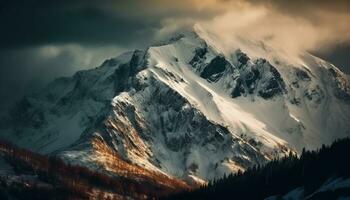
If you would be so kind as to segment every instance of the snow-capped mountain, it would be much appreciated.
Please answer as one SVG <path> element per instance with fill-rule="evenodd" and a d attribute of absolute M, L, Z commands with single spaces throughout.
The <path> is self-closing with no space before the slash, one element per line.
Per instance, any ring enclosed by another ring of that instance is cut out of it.
<path fill-rule="evenodd" d="M 244 169 L 293 152 L 301 152 L 303 147 L 313 149 L 323 144 L 328 144 L 337 138 L 350 136 L 350 86 L 349 77 L 338 70 L 335 66 L 307 53 L 303 53 L 292 59 L 271 48 L 253 40 L 237 40 L 237 45 L 229 49 L 220 46 L 218 39 L 197 27 L 194 31 L 179 34 L 168 41 L 150 47 L 144 50 L 136 50 L 105 61 L 101 66 L 94 69 L 77 72 L 74 76 L 55 80 L 39 93 L 23 98 L 12 111 L 10 117 L 2 120 L 1 136 L 19 145 L 39 152 L 56 154 L 71 162 L 113 172 L 110 166 L 104 164 L 105 160 L 96 144 L 96 140 L 106 146 L 123 160 L 150 170 L 189 181 L 202 182 Z"/>

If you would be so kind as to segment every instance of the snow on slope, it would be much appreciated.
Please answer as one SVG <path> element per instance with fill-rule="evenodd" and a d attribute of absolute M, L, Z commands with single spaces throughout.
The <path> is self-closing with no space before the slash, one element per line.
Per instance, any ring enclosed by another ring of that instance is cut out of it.
<path fill-rule="evenodd" d="M 346 122 L 349 117 L 349 98 L 350 90 L 349 77 L 341 72 L 331 64 L 302 51 L 300 55 L 293 57 L 282 52 L 277 52 L 261 43 L 247 40 L 236 40 L 238 46 L 231 49 L 220 48 L 220 45 L 216 45 L 210 35 L 199 29 L 199 35 L 207 41 L 211 41 L 215 50 L 225 55 L 228 61 L 232 64 L 239 67 L 242 63 L 236 61 L 242 57 L 240 52 L 234 52 L 238 48 L 247 53 L 248 59 L 255 60 L 265 59 L 276 69 L 283 80 L 286 92 L 282 95 L 275 95 L 273 99 L 259 98 L 255 98 L 257 95 L 247 95 L 247 97 L 252 97 L 255 103 L 246 102 L 245 98 L 239 106 L 245 110 L 252 108 L 248 113 L 253 113 L 263 122 L 267 125 L 268 131 L 289 143 L 291 147 L 301 151 L 302 147 L 315 148 L 324 143 L 328 143 L 336 138 L 349 136 L 350 124 Z M 254 72 L 254 70 L 245 70 L 249 73 Z M 219 80 L 219 87 L 223 87 Z M 255 91 L 260 90 L 257 87 Z M 251 46 L 255 44 L 255 48 Z M 249 63 L 245 65 L 249 67 Z"/>
<path fill-rule="evenodd" d="M 282 196 L 272 196 L 265 199 L 266 200 L 275 200 L 279 199 L 286 200 L 291 200 L 312 199 L 328 198 L 335 199 L 349 199 L 350 197 L 350 196 L 347 191 L 350 189 L 350 179 L 338 178 L 332 178 L 328 180 L 325 183 L 313 193 L 309 195 L 304 195 L 304 189 L 303 187 L 299 187 L 289 192 Z"/>
<path fill-rule="evenodd" d="M 98 158 L 90 157 L 92 151 L 90 142 L 93 137 L 100 137 L 125 160 L 151 170 L 181 178 L 188 181 L 204 181 L 222 176 L 226 173 L 234 172 L 287 154 L 291 151 L 300 152 L 303 147 L 314 148 L 338 138 L 350 135 L 350 89 L 349 78 L 332 65 L 307 53 L 303 53 L 296 57 L 289 57 L 266 46 L 260 42 L 238 39 L 230 49 L 220 44 L 220 39 L 196 27 L 194 32 L 186 32 L 162 44 L 152 46 L 144 51 L 134 51 L 106 61 L 102 66 L 92 70 L 79 72 L 71 78 L 64 78 L 56 80 L 40 93 L 24 99 L 14 110 L 13 115 L 1 129 L 1 136 L 8 138 L 22 146 L 46 153 L 55 152 L 71 162 L 97 167 L 94 163 Z"/>
<path fill-rule="evenodd" d="M 92 124 L 99 116 L 103 116 L 116 92 L 122 88 L 125 79 L 118 80 L 118 76 L 119 71 L 123 71 L 124 65 L 131 59 L 132 53 L 129 52 L 122 55 L 117 58 L 108 60 L 103 63 L 101 67 L 91 70 L 79 71 L 72 77 L 59 78 L 52 82 L 43 90 L 37 94 L 30 95 L 25 97 L 12 109 L 10 118 L 4 119 L 5 123 L 1 129 L 1 137 L 11 140 L 21 146 L 37 151 L 45 153 L 49 153 L 62 148 L 65 148 L 77 141 L 81 136 L 84 130 Z"/>

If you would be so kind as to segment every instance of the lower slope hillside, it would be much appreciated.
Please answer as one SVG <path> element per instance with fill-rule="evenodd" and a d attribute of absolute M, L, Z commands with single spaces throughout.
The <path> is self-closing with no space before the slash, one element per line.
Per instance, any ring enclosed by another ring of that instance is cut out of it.
<path fill-rule="evenodd" d="M 158 174 L 118 159 L 116 155 L 109 151 L 102 141 L 95 140 L 94 144 L 100 157 L 105 165 L 114 172 L 118 174 L 118 176 L 100 173 L 95 171 L 92 171 L 85 167 L 69 165 L 58 158 L 45 156 L 23 149 L 21 149 L 9 143 L 1 141 L 0 144 L 0 199 L 75 199 L 152 199 L 190 188 L 184 182 L 162 174 Z M 6 168 L 6 172 L 2 173 L 1 172 Z"/>
<path fill-rule="evenodd" d="M 270 200 L 277 199 L 338 199 L 350 197 L 350 163 L 347 158 L 350 151 L 350 138 L 335 141 L 331 146 L 323 146 L 319 150 L 313 151 L 304 151 L 299 159 L 296 155 L 291 155 L 282 159 L 272 161 L 264 166 L 259 166 L 251 168 L 243 173 L 232 174 L 218 180 L 210 182 L 208 185 L 192 191 L 178 194 L 164 199 L 170 200 L 174 199 L 268 199 Z"/>

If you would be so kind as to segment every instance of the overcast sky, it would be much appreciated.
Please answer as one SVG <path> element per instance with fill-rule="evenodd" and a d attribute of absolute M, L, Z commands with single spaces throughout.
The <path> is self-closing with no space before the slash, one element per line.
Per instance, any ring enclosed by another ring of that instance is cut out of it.
<path fill-rule="evenodd" d="M 174 32 L 191 26 L 195 23 L 211 24 L 219 30 L 252 33 L 257 38 L 270 38 L 270 44 L 277 44 L 284 43 L 288 48 L 313 52 L 338 66 L 345 72 L 350 74 L 350 1 L 344 0 L 298 0 L 290 1 L 268 0 L 142 0 L 28 0 L 0 1 L 0 96 L 1 100 L 0 111 L 4 109 L 25 94 L 33 92 L 55 78 L 61 76 L 68 76 L 81 69 L 91 68 L 99 65 L 105 59 L 115 56 L 124 51 L 144 47 Z"/>

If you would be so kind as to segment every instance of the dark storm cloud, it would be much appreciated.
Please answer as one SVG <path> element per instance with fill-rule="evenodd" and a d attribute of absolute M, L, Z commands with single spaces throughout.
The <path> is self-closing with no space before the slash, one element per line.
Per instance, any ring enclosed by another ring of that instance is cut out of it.
<path fill-rule="evenodd" d="M 146 18 L 142 19 L 129 18 L 120 14 L 111 12 L 101 3 L 94 3 L 91 1 L 23 1 L 14 0 L 16 1 L 2 1 L 1 8 L 0 22 L 1 26 L 0 39 L 0 46 L 4 48 L 8 48 L 48 44 L 77 43 L 96 45 L 102 45 L 108 43 L 114 43 L 117 45 L 129 45 L 133 43 L 143 43 L 146 39 L 151 37 L 155 29 L 159 27 L 159 22 Z"/>
<path fill-rule="evenodd" d="M 201 17 L 210 17 L 215 13 L 210 9 L 198 11 L 194 10 L 190 1 L 188 6 L 185 1 L 174 2 L 168 1 L 150 0 L 146 1 L 126 0 L 103 0 L 99 1 L 85 0 L 28 0 L 26 1 L 18 0 L 0 2 L 0 22 L 1 26 L 0 39 L 0 47 L 7 48 L 19 47 L 46 44 L 79 43 L 93 45 L 101 45 L 114 43 L 120 46 L 131 46 L 132 44 L 143 45 L 152 39 L 157 30 L 161 29 L 163 20 L 169 18 L 192 17 L 196 18 Z"/>
<path fill-rule="evenodd" d="M 310 0 L 306 1 L 302 0 L 287 1 L 275 0 L 182 0 L 175 1 L 159 0 L 147 0 L 143 1 L 135 0 L 62 0 L 58 1 L 52 0 L 13 0 L 0 2 L 0 22 L 1 26 L 0 39 L 0 47 L 10 48 L 46 44 L 53 44 L 76 43 L 92 45 L 103 45 L 113 43 L 120 46 L 143 46 L 152 41 L 154 36 L 158 30 L 162 28 L 164 21 L 170 18 L 182 20 L 185 18 L 191 18 L 194 20 L 211 18 L 234 9 L 238 3 L 249 3 L 254 6 L 258 5 L 268 7 L 281 13 L 290 15 L 297 18 L 306 18 L 310 20 L 314 23 L 321 23 L 325 20 L 319 17 L 323 12 L 338 13 L 348 13 L 350 9 L 350 1 L 344 0 Z"/>

